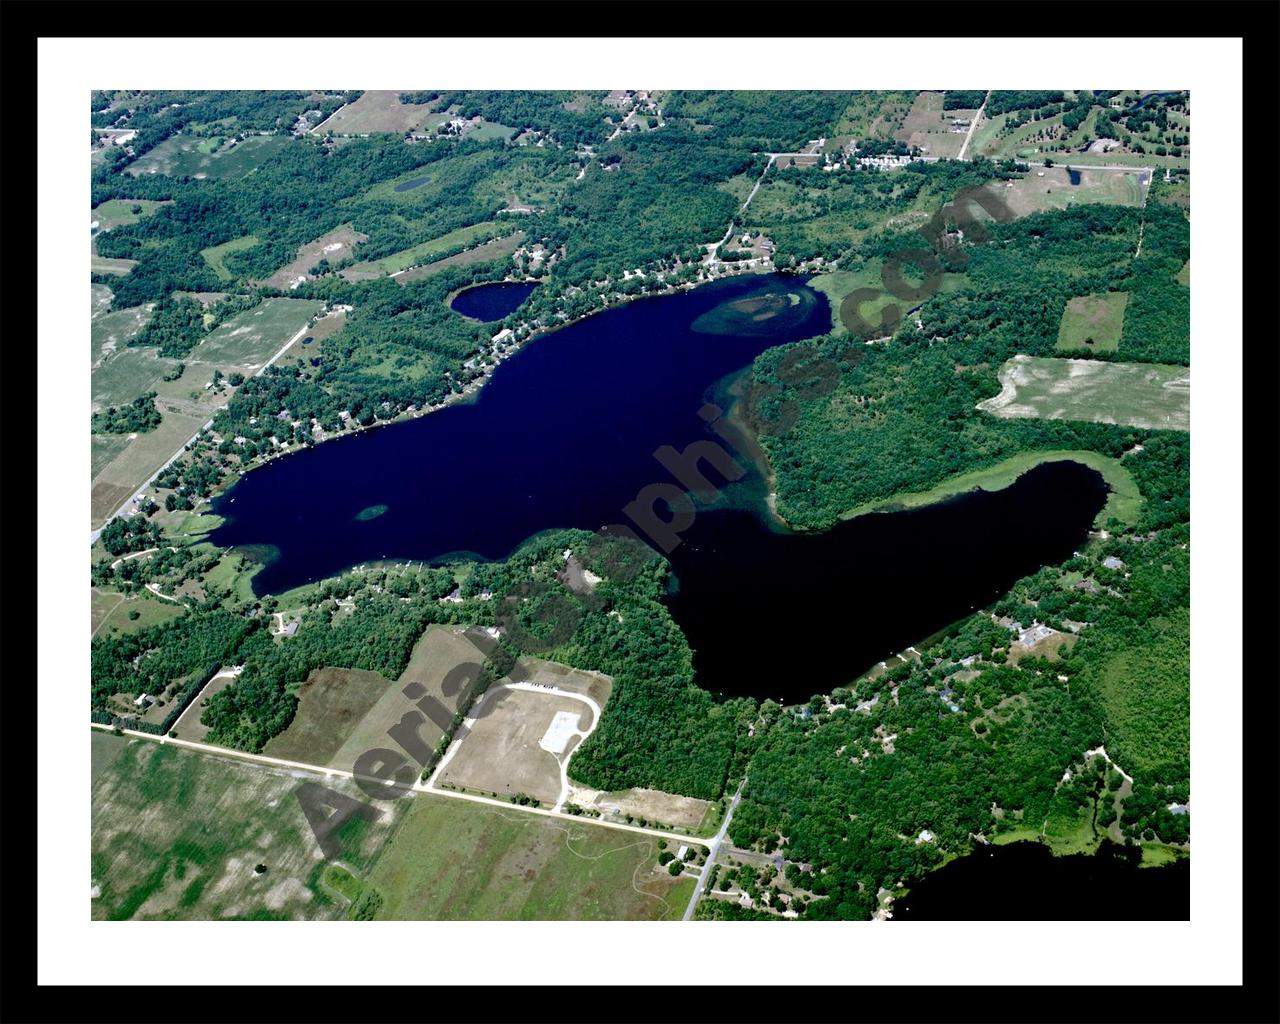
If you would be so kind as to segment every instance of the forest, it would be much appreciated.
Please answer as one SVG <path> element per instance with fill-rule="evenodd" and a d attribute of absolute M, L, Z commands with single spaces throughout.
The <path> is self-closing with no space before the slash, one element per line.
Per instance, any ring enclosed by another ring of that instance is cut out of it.
<path fill-rule="evenodd" d="M 140 396 L 127 405 L 118 407 L 112 406 L 101 412 L 93 414 L 91 421 L 92 433 L 109 434 L 127 434 L 137 432 L 147 432 L 155 429 L 161 422 L 161 415 L 155 404 L 157 392 L 151 391 Z"/>

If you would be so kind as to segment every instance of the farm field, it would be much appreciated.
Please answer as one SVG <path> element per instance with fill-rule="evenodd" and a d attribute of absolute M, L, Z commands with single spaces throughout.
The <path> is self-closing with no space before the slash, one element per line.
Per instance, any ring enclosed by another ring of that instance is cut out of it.
<path fill-rule="evenodd" d="M 1112 292 L 1100 295 L 1077 296 L 1069 300 L 1065 307 L 1055 348 L 1061 350 L 1089 349 L 1094 351 L 1115 352 L 1119 344 L 1125 311 L 1129 296 L 1127 292 Z"/>
<path fill-rule="evenodd" d="M 1116 363 L 1087 360 L 1040 358 L 1018 355 L 1006 362 L 998 374 L 1003 387 L 1000 394 L 977 404 L 979 409 L 1004 418 L 1070 419 L 1169 430 L 1189 430 L 1190 371 L 1187 367 L 1148 363 Z"/>
<path fill-rule="evenodd" d="M 851 136 L 863 139 L 877 138 L 888 139 L 897 131 L 911 111 L 916 98 L 912 92 L 895 92 L 862 91 L 853 93 L 847 106 L 837 122 L 834 134 L 838 136 Z"/>
<path fill-rule="evenodd" d="M 943 93 L 924 90 L 917 95 L 909 112 L 893 136 L 897 140 L 911 146 L 918 146 L 927 157 L 954 158 L 958 156 L 964 143 L 968 128 L 967 124 L 976 114 L 976 110 L 943 110 Z M 957 120 L 967 122 L 963 127 L 953 124 Z"/>
<path fill-rule="evenodd" d="M 425 713 L 427 720 L 417 732 L 428 747 L 434 747 L 479 676 L 483 656 L 462 628 L 434 625 L 428 628 L 415 646 L 406 669 L 394 686 L 389 687 L 355 724 L 327 763 L 329 767 L 351 770 L 356 759 L 367 750 L 386 745 L 388 730 L 399 722 L 406 712 L 429 696 L 435 701 Z M 402 691 L 410 683 L 416 683 L 427 692 L 411 701 Z M 310 725 L 303 719 L 304 729 L 323 732 L 326 746 L 332 744 L 334 738 L 327 735 L 327 726 Z M 280 737 L 286 740 L 298 724 L 298 719 Z M 302 741 L 291 741 L 297 750 L 302 748 Z M 452 671 L 448 688 L 444 683 Z"/>
<path fill-rule="evenodd" d="M 208 334 L 192 351 L 187 359 L 188 365 L 205 363 L 218 367 L 239 367 L 246 373 L 258 370 L 295 334 L 304 326 L 309 318 L 319 313 L 323 305 L 319 301 L 278 297 L 265 299 L 257 306 L 238 314 Z"/>
<path fill-rule="evenodd" d="M 366 280 L 386 274 L 393 274 L 422 263 L 430 261 L 461 246 L 469 246 L 506 228 L 501 222 L 487 221 L 450 232 L 444 235 L 378 259 L 360 263 L 341 272 L 341 276 L 351 281 Z"/>
<path fill-rule="evenodd" d="M 208 387 L 214 371 L 254 373 L 322 307 L 318 301 L 274 297 L 234 317 L 209 334 L 184 360 L 188 366 L 181 378 L 170 382 L 162 379 L 178 361 L 159 357 L 153 347 L 119 348 L 100 361 L 91 374 L 94 411 L 109 405 L 124 405 L 149 390 L 157 391 L 156 405 L 163 417 L 157 429 L 135 435 L 121 435 L 127 444 L 122 448 L 116 435 L 97 443 L 90 511 L 94 527 L 113 512 L 197 432 L 230 397 L 229 389 L 220 394 Z"/>
<path fill-rule="evenodd" d="M 326 765 L 332 760 L 355 727 L 382 697 L 393 690 L 392 684 L 378 673 L 363 670 L 328 667 L 314 670 L 298 690 L 299 703 L 293 721 L 287 729 L 270 740 L 262 751 L 265 755 L 309 764 Z M 401 699 L 406 711 L 410 706 L 406 697 Z"/>
<path fill-rule="evenodd" d="M 300 279 L 309 280 L 313 278 L 309 270 L 323 259 L 336 263 L 348 257 L 356 245 L 367 240 L 367 236 L 355 231 L 350 224 L 346 224 L 309 243 L 299 247 L 296 259 L 274 272 L 260 283 L 278 289 L 288 289 Z"/>
<path fill-rule="evenodd" d="M 211 140 L 190 136 L 176 135 L 164 141 L 140 157 L 125 169 L 125 173 L 135 176 L 157 174 L 173 177 L 232 179 L 244 177 L 291 143 L 291 139 L 279 136 L 250 136 L 238 143 L 225 140 L 214 150 L 209 147 Z"/>
<path fill-rule="evenodd" d="M 97 741 L 100 762 L 92 792 L 92 919 L 97 920 L 331 919 L 345 915 L 346 905 L 318 888 L 316 881 L 325 863 L 296 796 L 303 780 L 291 773 L 140 739 L 119 739 L 125 746 L 112 759 L 109 747 Z M 353 818 L 338 831 L 343 862 L 366 871 L 401 812 L 393 804 L 376 823 Z M 363 797 L 348 780 L 328 779 L 323 785 L 353 797 Z"/>
<path fill-rule="evenodd" d="M 434 123 L 447 118 L 442 114 L 435 114 L 432 104 L 402 104 L 399 100 L 399 92 L 391 90 L 367 90 L 353 103 L 342 108 L 317 127 L 316 134 L 365 134 L 383 132 L 401 133 L 422 127 L 429 119 Z"/>
<path fill-rule="evenodd" d="M 448 267 L 479 263 L 511 256 L 522 243 L 525 236 L 524 231 L 517 231 L 512 234 L 486 242 L 473 248 L 433 262 L 419 266 L 398 275 L 395 279 L 401 285 L 438 273 Z"/>
<path fill-rule="evenodd" d="M 421 793 L 415 794 L 395 836 L 378 859 L 369 880 L 384 900 L 378 918 L 415 920 L 679 920 L 695 885 L 693 877 L 674 878 L 657 865 L 659 840 L 582 823 L 568 822 Z"/>
<path fill-rule="evenodd" d="M 201 255 L 221 280 L 226 281 L 234 280 L 235 276 L 225 265 L 225 256 L 231 253 L 251 248 L 259 243 L 259 239 L 252 235 L 248 235 L 214 246 L 201 250 Z"/>
<path fill-rule="evenodd" d="M 140 332 L 150 317 L 151 306 L 138 306 L 111 312 L 96 313 L 91 323 L 92 363 L 91 368 L 95 370 L 114 355 L 123 355 L 128 341 Z M 106 302 L 110 304 L 110 290 L 99 284 L 90 287 L 106 292 Z M 99 300 L 101 292 L 95 291 L 95 305 Z"/>
<path fill-rule="evenodd" d="M 476 717 L 457 730 L 448 760 L 436 777 L 437 784 L 505 797 L 524 793 L 547 805 L 555 805 L 561 790 L 560 761 L 570 756 L 579 741 L 577 733 L 586 733 L 594 724 L 594 711 L 582 701 L 550 694 L 502 688 L 495 684 L 479 701 L 471 714 Z"/>
<path fill-rule="evenodd" d="M 1150 171 L 1078 171 L 1080 181 L 1078 185 L 1072 185 L 1067 167 L 1032 168 L 1021 179 L 989 183 L 986 187 L 1018 217 L 1053 210 L 1061 210 L 1078 203 L 1099 203 L 1108 205 L 1141 206 L 1150 182 Z"/>
<path fill-rule="evenodd" d="M 127 634 L 180 616 L 186 610 L 183 605 L 157 598 L 145 590 L 140 590 L 138 594 L 130 596 L 110 591 L 101 591 L 91 588 L 91 632 L 105 634 L 115 632 Z M 140 614 L 137 619 L 129 619 L 129 613 L 136 611 Z"/>

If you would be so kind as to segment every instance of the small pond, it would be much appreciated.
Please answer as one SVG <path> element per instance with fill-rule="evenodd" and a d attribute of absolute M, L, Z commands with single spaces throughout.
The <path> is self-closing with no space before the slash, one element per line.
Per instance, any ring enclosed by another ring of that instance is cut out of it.
<path fill-rule="evenodd" d="M 516 310 L 537 287 L 536 283 L 504 282 L 478 285 L 460 292 L 449 305 L 452 310 L 473 319 L 488 322 L 501 320 Z"/>

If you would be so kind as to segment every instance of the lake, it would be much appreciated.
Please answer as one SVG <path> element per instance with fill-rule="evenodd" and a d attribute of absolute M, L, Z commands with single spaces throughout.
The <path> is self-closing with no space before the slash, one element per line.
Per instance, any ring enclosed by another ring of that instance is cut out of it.
<path fill-rule="evenodd" d="M 490 322 L 503 319 L 517 309 L 537 287 L 536 283 L 503 282 L 478 285 L 461 291 L 450 304 L 450 308 L 463 315 L 481 321 Z"/>
<path fill-rule="evenodd" d="M 535 533 L 564 526 L 592 530 L 629 521 L 622 509 L 648 485 L 674 482 L 652 453 L 665 444 L 678 450 L 715 436 L 697 412 L 764 349 L 829 331 L 828 301 L 794 277 L 763 275 L 726 280 L 678 294 L 632 301 L 540 338 L 500 365 L 472 402 L 300 451 L 250 472 L 214 503 L 213 511 L 227 519 L 209 538 L 215 545 L 264 547 L 274 555 L 254 578 L 257 593 L 274 593 L 375 559 L 441 561 L 461 555 L 500 560 Z M 926 509 L 858 517 L 822 534 L 794 534 L 782 528 L 764 512 L 765 484 L 748 458 L 737 457 L 746 475 L 696 515 L 669 554 L 677 584 L 669 606 L 696 651 L 697 682 L 711 690 L 798 702 L 851 680 L 878 661 L 989 602 L 1024 574 L 1071 556 L 1106 499 L 1106 487 L 1098 473 L 1069 461 L 1042 465 L 1002 492 L 970 494 Z"/>
<path fill-rule="evenodd" d="M 952 861 L 919 881 L 893 908 L 894 920 L 1138 920 L 1189 921 L 1190 861 L 1186 858 L 1164 867 L 1138 868 L 1134 848 L 1119 848 L 1105 842 L 1097 854 L 1054 857 L 1048 847 L 1038 842 L 1017 842 L 1006 845 L 981 847 L 975 852 Z"/>

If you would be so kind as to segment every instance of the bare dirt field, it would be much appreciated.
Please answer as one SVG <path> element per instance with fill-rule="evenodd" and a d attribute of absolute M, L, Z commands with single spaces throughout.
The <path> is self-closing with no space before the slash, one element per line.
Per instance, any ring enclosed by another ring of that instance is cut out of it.
<path fill-rule="evenodd" d="M 378 673 L 361 670 L 326 667 L 313 671 L 298 691 L 299 704 L 293 720 L 286 730 L 269 741 L 262 752 L 268 756 L 310 764 L 325 765 L 333 758 L 356 726 L 380 699 L 392 689 L 392 684 Z"/>
<path fill-rule="evenodd" d="M 310 269 L 324 259 L 335 264 L 351 255 L 355 246 L 366 240 L 368 236 L 355 231 L 350 224 L 346 224 L 299 248 L 297 256 L 293 261 L 277 270 L 260 283 L 273 288 L 288 289 L 300 279 L 311 280 Z"/>
<path fill-rule="evenodd" d="M 319 126 L 317 134 L 323 135 L 330 131 L 336 134 L 360 134 L 384 132 L 401 133 L 421 127 L 433 112 L 433 104 L 418 105 L 400 103 L 398 90 L 367 90 L 353 103 L 342 108 Z"/>
<path fill-rule="evenodd" d="M 546 804 L 555 804 L 561 791 L 560 760 L 570 755 L 578 740 L 571 731 L 587 732 L 593 724 L 594 713 L 589 706 L 575 699 L 530 691 L 493 688 L 482 699 L 472 713 L 480 715 L 472 726 L 460 729 L 454 741 L 457 747 L 436 780 L 439 784 L 504 796 L 524 793 Z"/>
<path fill-rule="evenodd" d="M 1121 363 L 1059 358 L 1040 358 L 1018 355 L 1006 362 L 998 374 L 1003 388 L 998 395 L 977 404 L 979 409 L 1004 418 L 1030 418 L 1061 419 L 1120 424 L 1153 429 L 1189 430 L 1190 374 L 1189 367 L 1148 363 Z"/>
<path fill-rule="evenodd" d="M 594 807 L 613 817 L 628 816 L 671 827 L 694 829 L 701 823 L 710 805 L 708 801 L 655 790 L 639 788 L 608 792 L 574 788 L 570 801 L 585 807 Z"/>

